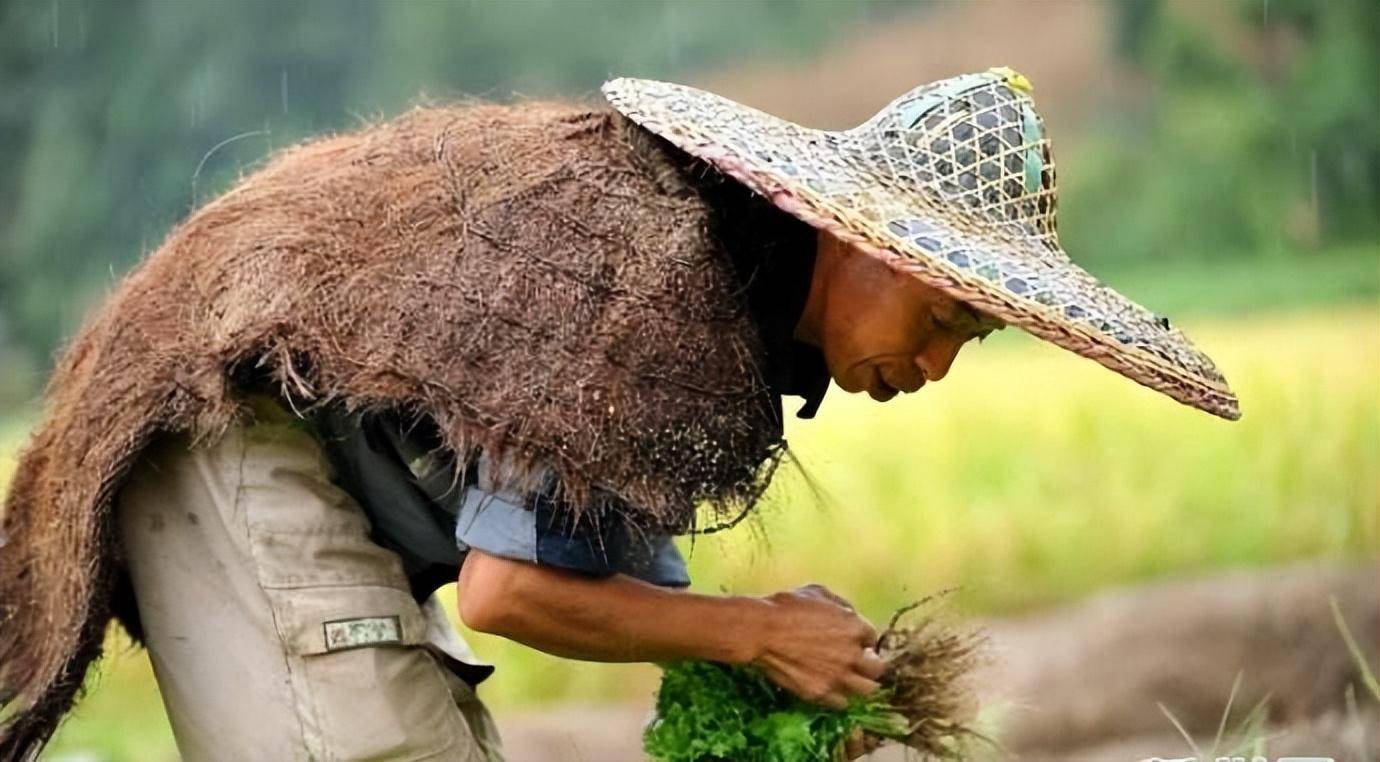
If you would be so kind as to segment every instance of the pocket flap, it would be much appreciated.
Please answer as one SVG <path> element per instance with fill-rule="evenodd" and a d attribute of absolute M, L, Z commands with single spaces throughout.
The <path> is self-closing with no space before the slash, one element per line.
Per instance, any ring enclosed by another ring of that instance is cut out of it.
<path fill-rule="evenodd" d="M 426 622 L 417 603 L 407 591 L 389 587 L 375 586 L 331 586 L 265 590 L 271 600 L 280 637 L 290 652 L 299 655 L 313 655 L 364 647 L 417 645 L 426 642 Z"/>

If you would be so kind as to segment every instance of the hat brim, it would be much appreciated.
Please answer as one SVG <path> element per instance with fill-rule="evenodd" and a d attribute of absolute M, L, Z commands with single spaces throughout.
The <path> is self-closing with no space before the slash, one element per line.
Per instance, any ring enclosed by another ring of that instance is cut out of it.
<path fill-rule="evenodd" d="M 624 78 L 607 81 L 602 90 L 612 105 L 625 116 L 771 200 L 775 206 L 988 314 L 1104 366 L 1180 402 L 1232 421 L 1240 417 L 1239 402 L 1211 360 L 1167 321 L 1105 285 L 1069 259 L 1051 236 L 1037 236 L 1014 225 L 998 225 L 967 217 L 944 199 L 900 187 L 843 148 L 849 133 L 806 128 L 707 92 L 669 83 Z"/>

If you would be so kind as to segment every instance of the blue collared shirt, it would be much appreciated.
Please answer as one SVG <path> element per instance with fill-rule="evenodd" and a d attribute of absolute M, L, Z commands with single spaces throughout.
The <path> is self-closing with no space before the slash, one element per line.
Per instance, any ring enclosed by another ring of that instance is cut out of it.
<path fill-rule="evenodd" d="M 336 483 L 358 502 L 371 521 L 374 540 L 398 554 L 419 598 L 454 579 L 465 554 L 473 548 L 492 555 L 565 569 L 597 577 L 623 573 L 660 586 L 684 587 L 690 582 L 685 562 L 669 536 L 643 533 L 614 516 L 602 521 L 569 521 L 544 492 L 526 500 L 513 492 L 486 492 L 475 483 L 481 464 L 459 471 L 425 422 L 409 426 L 401 416 L 386 412 L 350 413 L 330 405 L 312 414 L 311 422 L 332 465 Z"/>

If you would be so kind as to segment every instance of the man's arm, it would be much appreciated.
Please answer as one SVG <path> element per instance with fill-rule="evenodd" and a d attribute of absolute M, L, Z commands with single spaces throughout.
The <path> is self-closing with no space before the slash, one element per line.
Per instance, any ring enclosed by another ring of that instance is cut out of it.
<path fill-rule="evenodd" d="M 775 683 L 809 700 L 841 708 L 849 695 L 874 692 L 884 665 L 871 649 L 877 637 L 875 629 L 838 598 L 819 586 L 810 586 L 765 597 L 711 596 L 654 586 L 621 574 L 600 578 L 490 555 L 476 549 L 468 552 L 459 576 L 459 614 L 467 626 L 478 631 L 499 635 L 556 655 L 584 660 L 613 662 L 699 660 L 758 665 Z"/>

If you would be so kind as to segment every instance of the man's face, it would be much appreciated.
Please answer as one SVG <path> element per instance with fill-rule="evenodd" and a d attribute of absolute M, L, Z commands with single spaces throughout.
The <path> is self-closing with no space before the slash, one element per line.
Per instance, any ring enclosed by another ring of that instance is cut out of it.
<path fill-rule="evenodd" d="M 831 375 L 840 387 L 850 393 L 866 391 L 874 400 L 885 402 L 901 392 L 912 392 L 946 375 L 964 343 L 1003 327 L 1002 323 L 860 251 L 826 233 L 820 233 L 812 292 L 798 334 L 821 347 Z"/>

